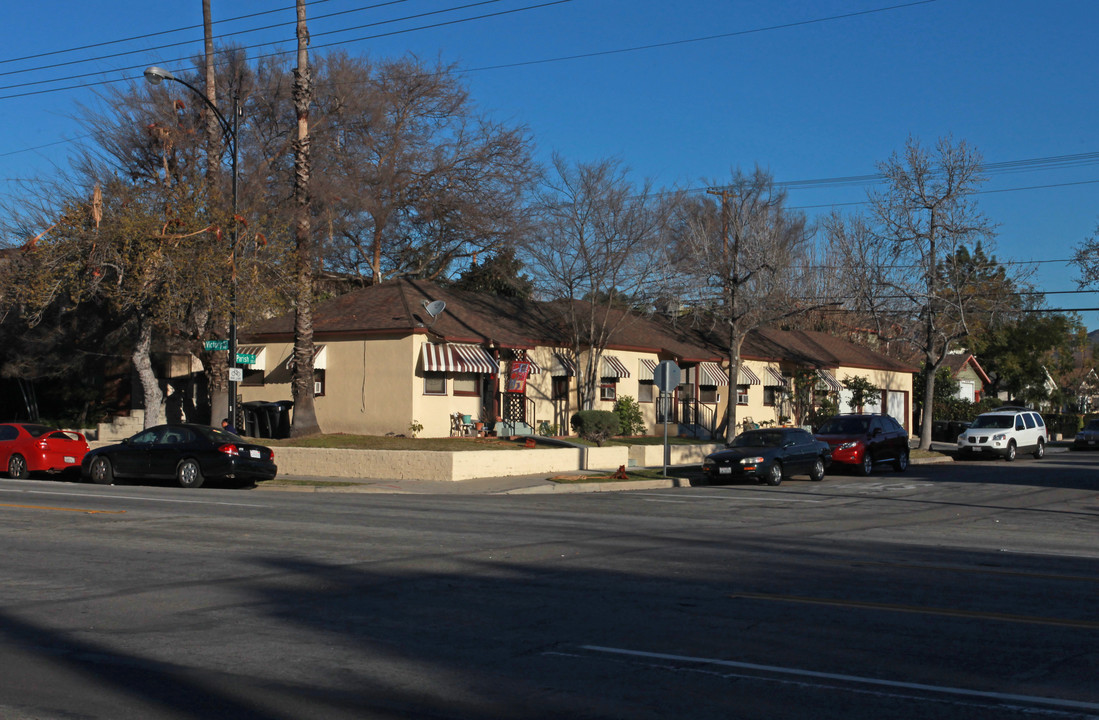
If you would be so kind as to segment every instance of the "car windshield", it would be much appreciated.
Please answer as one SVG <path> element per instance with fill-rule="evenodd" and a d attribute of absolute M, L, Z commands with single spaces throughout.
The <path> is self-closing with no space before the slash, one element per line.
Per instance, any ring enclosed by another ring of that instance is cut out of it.
<path fill-rule="evenodd" d="M 1089 431 L 1099 431 L 1099 420 L 1092 420 L 1085 426 L 1084 430 Z"/>
<path fill-rule="evenodd" d="M 778 447 L 782 444 L 783 432 L 754 431 L 743 433 L 736 438 L 730 447 Z"/>
<path fill-rule="evenodd" d="M 861 417 L 836 417 L 826 422 L 818 431 L 821 434 L 843 435 L 848 434 L 865 434 L 869 428 L 869 418 Z"/>
<path fill-rule="evenodd" d="M 1013 415 L 981 415 L 976 418 L 971 425 L 971 428 L 978 429 L 984 428 L 999 429 L 1007 429 L 1015 427 L 1015 419 Z"/>

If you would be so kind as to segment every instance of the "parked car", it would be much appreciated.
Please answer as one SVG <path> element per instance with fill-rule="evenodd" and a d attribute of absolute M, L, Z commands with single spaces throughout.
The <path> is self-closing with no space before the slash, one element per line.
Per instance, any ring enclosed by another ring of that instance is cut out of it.
<path fill-rule="evenodd" d="M 957 437 L 959 456 L 990 455 L 1003 457 L 1008 461 L 1013 461 L 1019 452 L 1031 452 L 1036 459 L 1043 458 L 1048 440 L 1048 432 L 1043 419 L 1039 413 L 1028 408 L 1006 406 L 981 414 L 973 422 L 968 429 Z"/>
<path fill-rule="evenodd" d="M 24 423 L 0 424 L 0 467 L 5 469 L 10 478 L 23 479 L 36 472 L 57 473 L 78 469 L 89 448 L 85 436 L 79 432 L 54 428 L 40 424 Z"/>
<path fill-rule="evenodd" d="M 1099 418 L 1088 422 L 1075 436 L 1071 449 L 1076 450 L 1090 449 L 1099 448 Z"/>
<path fill-rule="evenodd" d="M 154 479 L 175 479 L 181 487 L 198 488 L 208 480 L 272 480 L 278 473 L 271 448 L 247 442 L 235 434 L 201 424 L 156 425 L 116 444 L 94 449 L 85 455 L 81 468 L 82 477 L 101 484 L 113 484 L 116 479 L 125 478 Z"/>
<path fill-rule="evenodd" d="M 833 463 L 848 466 L 863 475 L 869 475 L 876 464 L 890 462 L 896 471 L 902 472 L 907 469 L 909 462 L 909 437 L 907 431 L 893 418 L 886 414 L 840 414 L 831 418 L 821 425 L 815 434 L 816 439 L 827 443 L 831 449 Z"/>
<path fill-rule="evenodd" d="M 774 486 L 779 485 L 785 477 L 806 472 L 813 481 L 823 480 L 826 468 L 830 463 L 830 454 L 826 444 L 816 441 L 808 431 L 796 428 L 775 428 L 746 431 L 737 436 L 727 449 L 708 455 L 703 464 L 703 470 L 711 481 L 739 479 L 751 479 Z"/>

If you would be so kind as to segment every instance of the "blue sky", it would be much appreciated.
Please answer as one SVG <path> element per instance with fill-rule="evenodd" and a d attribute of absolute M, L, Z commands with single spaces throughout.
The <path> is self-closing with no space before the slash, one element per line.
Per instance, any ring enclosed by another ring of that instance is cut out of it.
<path fill-rule="evenodd" d="M 1032 263 L 1038 288 L 1050 292 L 1075 290 L 1074 271 L 1065 261 L 1099 223 L 1099 95 L 1097 91 L 1099 3 L 1092 0 L 776 0 L 752 3 L 729 0 L 510 0 L 476 3 L 472 0 L 326 0 L 308 5 L 315 52 L 333 49 L 378 57 L 408 53 L 458 64 L 477 104 L 497 118 L 529 126 L 543 160 L 555 150 L 574 162 L 614 156 L 659 187 L 699 188 L 728 178 L 732 169 L 762 165 L 780 182 L 870 175 L 912 135 L 929 145 L 945 134 L 971 143 L 990 164 L 1036 161 L 992 171 L 979 199 L 981 210 L 999 227 L 995 253 L 1001 261 Z M 67 162 L 70 139 L 79 136 L 78 104 L 95 104 L 101 82 L 140 77 L 142 68 L 153 63 L 178 71 L 201 49 L 201 0 L 154 4 L 125 0 L 96 3 L 5 3 L 0 18 L 5 55 L 0 60 L 0 194 L 16 192 L 18 178 L 35 177 Z M 250 55 L 293 49 L 293 0 L 212 0 L 216 35 L 251 48 Z M 827 185 L 790 191 L 790 204 L 814 215 L 836 206 L 854 211 L 865 198 L 865 184 Z M 1099 308 L 1099 294 L 1050 294 L 1049 305 L 1062 308 Z M 433 28 L 422 26 L 495 13 L 507 13 Z M 1099 311 L 1080 313 L 1089 328 L 1099 327 Z M 385 20 L 398 22 L 340 32 L 335 31 Z M 275 13 L 230 21 L 226 20 L 271 10 Z M 415 19 L 399 18 L 466 7 Z M 74 52 L 29 56 L 94 45 Z M 180 33 L 137 37 L 182 28 Z"/>

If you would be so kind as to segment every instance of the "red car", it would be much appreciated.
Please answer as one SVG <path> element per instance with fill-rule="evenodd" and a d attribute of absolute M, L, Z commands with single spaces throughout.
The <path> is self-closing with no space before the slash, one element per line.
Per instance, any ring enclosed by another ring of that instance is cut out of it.
<path fill-rule="evenodd" d="M 70 470 L 78 472 L 84 456 L 89 450 L 85 436 L 79 432 L 52 428 L 44 425 L 25 423 L 0 424 L 0 469 L 4 469 L 10 478 L 25 479 L 33 472 L 59 473 Z"/>
<path fill-rule="evenodd" d="M 909 461 L 909 438 L 907 432 L 895 419 L 888 415 L 860 414 L 842 414 L 833 417 L 824 423 L 814 435 L 816 439 L 826 442 L 831 448 L 833 464 L 850 466 L 862 475 L 870 475 L 875 464 L 890 463 L 896 471 L 905 471 Z"/>

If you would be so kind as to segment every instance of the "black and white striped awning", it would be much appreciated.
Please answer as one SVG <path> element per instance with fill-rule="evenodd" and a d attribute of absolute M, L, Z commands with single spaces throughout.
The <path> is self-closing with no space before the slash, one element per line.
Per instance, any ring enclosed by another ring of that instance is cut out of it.
<path fill-rule="evenodd" d="M 817 372 L 818 377 L 828 386 L 831 391 L 838 393 L 844 389 L 842 383 L 840 383 L 832 373 L 823 369 L 818 369 Z"/>
<path fill-rule="evenodd" d="M 699 384 L 709 386 L 724 386 L 728 384 L 728 374 L 719 364 L 712 362 L 703 362 L 698 365 L 699 371 Z M 761 380 L 746 364 L 741 364 L 738 375 L 738 385 L 761 385 Z"/>
<path fill-rule="evenodd" d="M 787 384 L 787 379 L 782 375 L 780 371 L 767 366 L 766 370 L 767 378 L 764 384 L 767 387 L 785 387 Z"/>
<path fill-rule="evenodd" d="M 576 376 L 576 368 L 571 359 L 564 355 L 556 352 L 553 356 L 553 362 L 550 373 L 552 377 L 572 377 Z"/>
<path fill-rule="evenodd" d="M 428 372 L 444 372 L 498 374 L 499 368 L 497 361 L 485 349 L 478 345 L 453 343 L 441 344 L 424 343 L 422 349 L 423 371 Z"/>

